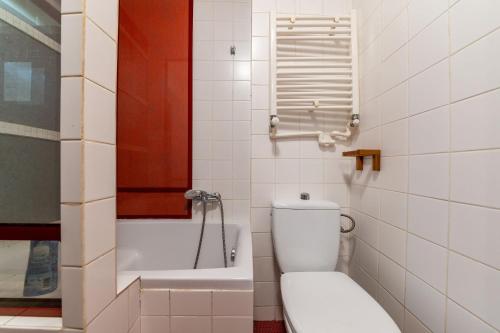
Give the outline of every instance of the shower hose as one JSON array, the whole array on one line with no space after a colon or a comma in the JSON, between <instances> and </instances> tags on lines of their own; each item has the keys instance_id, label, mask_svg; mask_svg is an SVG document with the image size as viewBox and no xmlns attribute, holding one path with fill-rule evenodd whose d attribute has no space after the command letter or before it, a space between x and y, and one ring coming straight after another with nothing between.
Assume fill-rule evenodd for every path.
<instances>
[{"instance_id":1,"label":"shower hose","mask_svg":"<svg viewBox=\"0 0 500 333\"><path fill-rule=\"evenodd\" d=\"M203 208L203 216L201 229L197 252L194 265L194 269L197 269L200 254L203 240L206 221L207 200L203 198L202 202ZM223 204L220 195L217 199L218 204L220 205L221 217L221 223L222 243L223 251L224 267L227 268L227 262L226 247L225 234L224 215Z\"/></svg>"}]
</instances>

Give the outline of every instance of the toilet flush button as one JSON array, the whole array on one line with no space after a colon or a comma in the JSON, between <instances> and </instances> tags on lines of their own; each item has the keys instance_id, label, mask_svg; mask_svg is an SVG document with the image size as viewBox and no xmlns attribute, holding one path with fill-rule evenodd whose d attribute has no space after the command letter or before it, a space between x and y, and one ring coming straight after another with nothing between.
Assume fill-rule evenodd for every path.
<instances>
[{"instance_id":1,"label":"toilet flush button","mask_svg":"<svg viewBox=\"0 0 500 333\"><path fill-rule=\"evenodd\" d=\"M300 199L303 200L310 200L310 194L306 192L304 192L300 194Z\"/></svg>"}]
</instances>

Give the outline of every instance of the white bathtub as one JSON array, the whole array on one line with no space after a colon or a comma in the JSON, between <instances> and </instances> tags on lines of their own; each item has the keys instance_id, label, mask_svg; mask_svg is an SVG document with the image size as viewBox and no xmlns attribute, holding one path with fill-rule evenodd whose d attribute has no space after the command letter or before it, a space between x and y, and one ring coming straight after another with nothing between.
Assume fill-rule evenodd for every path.
<instances>
[{"instance_id":1,"label":"white bathtub","mask_svg":"<svg viewBox=\"0 0 500 333\"><path fill-rule=\"evenodd\" d=\"M196 289L253 290L252 248L250 227L245 225L226 223L226 240L228 267L224 268L222 251L221 228L220 223L206 224L204 238L197 270L193 269L200 234L201 224L187 220L137 220L120 220L117 224L117 259L118 275L140 275L142 289ZM231 261L231 249L236 249L235 261Z\"/></svg>"}]
</instances>

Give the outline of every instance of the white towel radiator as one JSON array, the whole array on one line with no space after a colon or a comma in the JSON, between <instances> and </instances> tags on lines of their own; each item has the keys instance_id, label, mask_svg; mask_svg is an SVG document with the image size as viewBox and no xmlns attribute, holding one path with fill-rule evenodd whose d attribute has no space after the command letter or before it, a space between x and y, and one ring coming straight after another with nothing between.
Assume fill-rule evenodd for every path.
<instances>
[{"instance_id":1,"label":"white towel radiator","mask_svg":"<svg viewBox=\"0 0 500 333\"><path fill-rule=\"evenodd\" d=\"M270 121L269 132L272 139L286 138L317 137L320 145L331 146L338 140L347 140L351 135L351 128L359 126L359 103L357 33L356 13L353 9L350 16L336 17L304 16L278 16L271 12L270 23Z\"/></svg>"}]
</instances>

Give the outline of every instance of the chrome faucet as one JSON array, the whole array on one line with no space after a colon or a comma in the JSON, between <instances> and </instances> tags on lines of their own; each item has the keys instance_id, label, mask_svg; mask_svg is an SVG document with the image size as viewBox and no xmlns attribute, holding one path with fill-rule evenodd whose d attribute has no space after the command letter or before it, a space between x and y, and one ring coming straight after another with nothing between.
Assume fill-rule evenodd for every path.
<instances>
[{"instance_id":1,"label":"chrome faucet","mask_svg":"<svg viewBox=\"0 0 500 333\"><path fill-rule=\"evenodd\" d=\"M221 201L221 197L220 193L216 192L207 192L202 190L198 190L192 189L187 191L186 191L184 195L185 199L189 200L205 202L215 201L219 202Z\"/></svg>"},{"instance_id":2,"label":"chrome faucet","mask_svg":"<svg viewBox=\"0 0 500 333\"><path fill-rule=\"evenodd\" d=\"M185 192L184 197L188 200L197 201L202 203L203 211L203 216L201 229L196 256L194 264L194 269L197 269L203 239L206 220L207 208L207 202L217 202L220 208L221 216L221 221L222 243L223 251L224 267L227 267L226 242L225 236L224 215L223 204L221 194L217 192L208 192L201 190L196 190L192 189Z\"/></svg>"}]
</instances>

